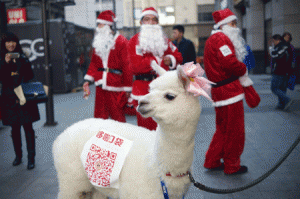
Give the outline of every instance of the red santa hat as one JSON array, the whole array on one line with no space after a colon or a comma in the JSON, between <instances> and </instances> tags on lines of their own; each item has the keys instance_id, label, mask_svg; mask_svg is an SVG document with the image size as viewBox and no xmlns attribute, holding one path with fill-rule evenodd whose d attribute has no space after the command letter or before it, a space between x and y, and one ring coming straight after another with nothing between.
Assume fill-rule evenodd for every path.
<instances>
[{"instance_id":1,"label":"red santa hat","mask_svg":"<svg viewBox=\"0 0 300 199\"><path fill-rule=\"evenodd\" d=\"M219 10L212 13L213 17L216 24L214 25L214 29L218 29L220 26L228 23L234 20L237 20L237 17L235 15L230 9L227 8L223 10Z\"/></svg>"},{"instance_id":2,"label":"red santa hat","mask_svg":"<svg viewBox=\"0 0 300 199\"><path fill-rule=\"evenodd\" d=\"M96 22L99 23L109 25L113 25L114 21L116 21L116 17L114 13L110 10L108 10L101 12L98 16Z\"/></svg>"},{"instance_id":3,"label":"red santa hat","mask_svg":"<svg viewBox=\"0 0 300 199\"><path fill-rule=\"evenodd\" d=\"M142 12L141 17L142 18L146 15L151 14L157 17L158 19L158 13L155 8L151 7L147 7L149 8L145 8Z\"/></svg>"}]
</instances>

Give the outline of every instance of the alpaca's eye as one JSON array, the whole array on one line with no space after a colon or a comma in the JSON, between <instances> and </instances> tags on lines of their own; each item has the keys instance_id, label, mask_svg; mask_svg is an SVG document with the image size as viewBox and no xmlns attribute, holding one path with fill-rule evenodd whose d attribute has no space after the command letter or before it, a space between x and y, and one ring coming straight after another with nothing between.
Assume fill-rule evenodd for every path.
<instances>
[{"instance_id":1,"label":"alpaca's eye","mask_svg":"<svg viewBox=\"0 0 300 199\"><path fill-rule=\"evenodd\" d=\"M166 94L165 97L167 99L171 101L171 100L175 99L176 96L172 94Z\"/></svg>"}]
</instances>

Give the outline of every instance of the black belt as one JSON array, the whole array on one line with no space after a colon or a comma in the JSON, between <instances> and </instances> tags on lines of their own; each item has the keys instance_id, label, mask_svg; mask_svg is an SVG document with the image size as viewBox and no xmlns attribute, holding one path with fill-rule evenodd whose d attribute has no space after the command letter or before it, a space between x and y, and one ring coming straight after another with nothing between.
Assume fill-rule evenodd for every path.
<instances>
[{"instance_id":1,"label":"black belt","mask_svg":"<svg viewBox=\"0 0 300 199\"><path fill-rule=\"evenodd\" d=\"M142 75L137 75L135 76L135 80L136 80L151 81L155 79L157 76L156 74L140 74Z\"/></svg>"},{"instance_id":2,"label":"black belt","mask_svg":"<svg viewBox=\"0 0 300 199\"><path fill-rule=\"evenodd\" d=\"M105 68L98 68L98 71L103 71L113 73L120 75L122 75L122 71L117 69Z\"/></svg>"},{"instance_id":3,"label":"black belt","mask_svg":"<svg viewBox=\"0 0 300 199\"><path fill-rule=\"evenodd\" d=\"M232 82L238 79L240 77L236 76L231 76L230 78L223 80L215 84L210 85L215 88L223 86Z\"/></svg>"}]
</instances>

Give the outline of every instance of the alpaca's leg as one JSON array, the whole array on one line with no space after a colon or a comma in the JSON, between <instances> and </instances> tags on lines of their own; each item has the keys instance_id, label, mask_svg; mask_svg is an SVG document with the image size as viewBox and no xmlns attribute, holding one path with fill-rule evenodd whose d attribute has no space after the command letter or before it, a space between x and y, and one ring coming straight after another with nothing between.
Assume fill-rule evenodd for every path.
<instances>
[{"instance_id":1,"label":"alpaca's leg","mask_svg":"<svg viewBox=\"0 0 300 199\"><path fill-rule=\"evenodd\" d=\"M105 195L98 191L94 189L93 192L92 199L107 199L109 198L105 196Z\"/></svg>"},{"instance_id":2,"label":"alpaca's leg","mask_svg":"<svg viewBox=\"0 0 300 199\"><path fill-rule=\"evenodd\" d=\"M58 171L57 174L58 179L59 183L59 190L58 199L90 199L92 196L93 185L90 183L85 173L76 172L72 172Z\"/></svg>"}]
</instances>

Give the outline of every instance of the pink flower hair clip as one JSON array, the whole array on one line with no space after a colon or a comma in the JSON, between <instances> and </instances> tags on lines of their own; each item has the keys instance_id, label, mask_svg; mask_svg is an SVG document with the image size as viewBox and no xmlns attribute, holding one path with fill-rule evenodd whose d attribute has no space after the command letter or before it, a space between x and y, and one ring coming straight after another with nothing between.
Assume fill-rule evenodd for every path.
<instances>
[{"instance_id":1,"label":"pink flower hair clip","mask_svg":"<svg viewBox=\"0 0 300 199\"><path fill-rule=\"evenodd\" d=\"M190 80L189 84L187 87L187 91L192 93L195 95L193 96L198 96L202 95L203 96L209 100L212 101L211 97L209 96L210 94L211 88L211 84L215 84L215 83L210 81L204 77L203 76L205 72L202 68L199 63L195 64L193 62L190 62L186 63L182 66L183 70L186 75Z\"/></svg>"}]
</instances>

